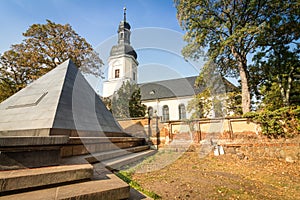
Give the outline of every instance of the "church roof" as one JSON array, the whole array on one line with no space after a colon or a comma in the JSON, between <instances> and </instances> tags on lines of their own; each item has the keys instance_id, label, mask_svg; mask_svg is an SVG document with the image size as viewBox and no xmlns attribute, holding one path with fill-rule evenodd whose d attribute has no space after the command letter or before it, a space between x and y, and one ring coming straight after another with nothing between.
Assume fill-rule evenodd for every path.
<instances>
[{"instance_id":1,"label":"church roof","mask_svg":"<svg viewBox=\"0 0 300 200\"><path fill-rule=\"evenodd\" d=\"M194 86L197 76L193 76L193 77L182 78L153 82L145 83L138 85L140 86L141 94L141 99L144 100L149 100L167 98L171 98L187 96L192 96L200 92L202 90Z\"/></svg>"},{"instance_id":2,"label":"church roof","mask_svg":"<svg viewBox=\"0 0 300 200\"><path fill-rule=\"evenodd\" d=\"M21 134L38 135L42 132L37 130L49 130L43 132L44 136L49 135L51 129L89 131L116 133L124 132L115 120L112 115L72 61L68 60L63 63L4 101L0 105L0 135L21 131Z\"/></svg>"},{"instance_id":3,"label":"church roof","mask_svg":"<svg viewBox=\"0 0 300 200\"><path fill-rule=\"evenodd\" d=\"M112 48L110 52L110 56L126 55L130 55L134 57L136 60L137 58L137 54L131 45L124 43L120 43L122 44L114 45Z\"/></svg>"},{"instance_id":4,"label":"church roof","mask_svg":"<svg viewBox=\"0 0 300 200\"><path fill-rule=\"evenodd\" d=\"M197 76L194 76L190 77L182 78L152 82L139 84L140 89L141 93L141 98L143 101L148 100L162 99L169 98L174 98L190 96L201 93L204 89L204 87L197 87L196 88L195 83ZM223 82L225 86L226 91L232 91L238 89L231 83L227 80L228 79L223 78Z\"/></svg>"},{"instance_id":5,"label":"church roof","mask_svg":"<svg viewBox=\"0 0 300 200\"><path fill-rule=\"evenodd\" d=\"M125 28L126 29L130 30L131 28L130 24L129 23L125 21L121 21L119 25L118 32L119 32Z\"/></svg>"}]
</instances>

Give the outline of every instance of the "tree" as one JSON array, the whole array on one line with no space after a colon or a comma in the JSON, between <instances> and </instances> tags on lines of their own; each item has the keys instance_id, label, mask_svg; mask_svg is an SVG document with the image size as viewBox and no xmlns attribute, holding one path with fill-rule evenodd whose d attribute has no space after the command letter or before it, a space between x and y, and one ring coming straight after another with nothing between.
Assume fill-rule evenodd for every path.
<instances>
[{"instance_id":1,"label":"tree","mask_svg":"<svg viewBox=\"0 0 300 200\"><path fill-rule=\"evenodd\" d=\"M144 117L146 113L146 105L142 104L141 102L141 98L140 89L135 84L131 98L129 102L129 107L130 117Z\"/></svg>"},{"instance_id":2,"label":"tree","mask_svg":"<svg viewBox=\"0 0 300 200\"><path fill-rule=\"evenodd\" d=\"M242 107L243 113L249 112L251 104L251 86L249 80L251 79L249 71L248 59L248 55L253 54L260 47L267 45L263 43L263 39L267 32L269 32L270 28L275 21L283 26L274 27L276 30L281 28L288 24L293 24L293 27L299 27L299 17L297 9L299 10L299 5L296 0L281 1L277 0L240 0L176 0L177 14L178 19L183 29L187 31L185 39L189 44L182 50L184 57L192 57L196 59L203 54L203 48L208 47L207 55L217 64L219 72L223 75L239 77L241 83L242 101ZM278 35L274 35L274 38L278 38L283 34L287 34L287 28L282 31L277 31Z\"/></svg>"},{"instance_id":3,"label":"tree","mask_svg":"<svg viewBox=\"0 0 300 200\"><path fill-rule=\"evenodd\" d=\"M23 35L25 38L21 44L12 45L10 50L3 53L0 59L0 80L1 88L5 88L6 92L5 93L1 92L0 96L1 96L0 100L3 100L14 93L18 91L34 80L46 73L68 59L70 59L80 68L82 72L92 74L98 76L102 76L101 68L103 64L97 53L93 50L92 46L76 33L69 24L61 25L47 20L47 24L32 24L29 28Z\"/></svg>"},{"instance_id":4,"label":"tree","mask_svg":"<svg viewBox=\"0 0 300 200\"><path fill-rule=\"evenodd\" d=\"M102 101L105 105L108 110L112 112L111 110L112 108L112 99L109 97L100 97Z\"/></svg>"},{"instance_id":5,"label":"tree","mask_svg":"<svg viewBox=\"0 0 300 200\"><path fill-rule=\"evenodd\" d=\"M143 117L144 117L146 113L146 107L145 105L141 103L141 99L140 90L136 84L131 84L128 80L127 83L123 82L122 85L114 95L113 95L111 103L111 110L114 116L118 118Z\"/></svg>"},{"instance_id":6,"label":"tree","mask_svg":"<svg viewBox=\"0 0 300 200\"><path fill-rule=\"evenodd\" d=\"M284 106L288 106L297 102L299 106L300 92L299 77L297 77L300 73L300 51L299 49L300 45L299 41L300 31L300 15L299 2L298 4L298 9L289 9L289 15L279 15L275 16L268 21L265 32L257 39L261 47L258 52L254 57L254 62L250 69L252 80L254 85L258 85L261 90L256 92L259 95L263 95L263 103L270 108L274 109L278 109ZM293 4L288 6L293 8ZM270 102L270 106L266 104Z\"/></svg>"},{"instance_id":7,"label":"tree","mask_svg":"<svg viewBox=\"0 0 300 200\"><path fill-rule=\"evenodd\" d=\"M290 46L286 46L282 44L267 48L269 49L265 51L260 52L254 57L255 63L251 67L256 69L251 72L255 72L256 82L260 89L259 94L263 96L263 103L268 109L272 110L281 108L281 107L300 104L300 84L299 79L296 75L300 74L300 58L298 50L293 50Z\"/></svg>"},{"instance_id":8,"label":"tree","mask_svg":"<svg viewBox=\"0 0 300 200\"><path fill-rule=\"evenodd\" d=\"M211 62L207 62L204 66L201 72L197 78L195 84L201 92L194 97L188 104L187 110L192 113L192 118L199 118L208 117L211 113L215 117L223 117L234 114L236 115L240 115L239 106L239 90L223 77L216 71L216 65Z\"/></svg>"}]
</instances>

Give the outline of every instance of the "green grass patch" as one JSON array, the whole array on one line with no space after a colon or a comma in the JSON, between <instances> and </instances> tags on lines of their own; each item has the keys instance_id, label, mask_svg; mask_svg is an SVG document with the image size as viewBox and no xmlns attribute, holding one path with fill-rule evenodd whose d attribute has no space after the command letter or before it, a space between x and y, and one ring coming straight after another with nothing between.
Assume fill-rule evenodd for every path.
<instances>
[{"instance_id":1,"label":"green grass patch","mask_svg":"<svg viewBox=\"0 0 300 200\"><path fill-rule=\"evenodd\" d=\"M155 193L151 191L145 189L140 186L136 181L132 180L131 173L132 172L120 171L119 172L115 174L126 183L127 183L133 188L154 199L156 200L157 199L161 199L161 197Z\"/></svg>"}]
</instances>

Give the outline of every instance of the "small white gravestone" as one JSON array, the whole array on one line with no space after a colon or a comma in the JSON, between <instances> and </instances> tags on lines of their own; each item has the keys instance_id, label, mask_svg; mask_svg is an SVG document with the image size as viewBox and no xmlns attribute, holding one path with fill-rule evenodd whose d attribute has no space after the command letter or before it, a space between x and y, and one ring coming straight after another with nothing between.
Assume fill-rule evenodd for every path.
<instances>
[{"instance_id":1,"label":"small white gravestone","mask_svg":"<svg viewBox=\"0 0 300 200\"><path fill-rule=\"evenodd\" d=\"M214 149L214 154L215 156L219 156L219 150L217 146L215 146Z\"/></svg>"},{"instance_id":2,"label":"small white gravestone","mask_svg":"<svg viewBox=\"0 0 300 200\"><path fill-rule=\"evenodd\" d=\"M219 152L220 155L224 155L225 153L223 148L220 144L220 146L218 146Z\"/></svg>"}]
</instances>

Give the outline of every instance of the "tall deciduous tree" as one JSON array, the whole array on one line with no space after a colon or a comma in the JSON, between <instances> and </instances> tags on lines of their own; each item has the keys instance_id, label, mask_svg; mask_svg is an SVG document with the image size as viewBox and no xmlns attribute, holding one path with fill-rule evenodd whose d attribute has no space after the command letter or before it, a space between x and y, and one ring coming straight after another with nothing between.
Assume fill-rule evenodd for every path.
<instances>
[{"instance_id":1,"label":"tall deciduous tree","mask_svg":"<svg viewBox=\"0 0 300 200\"><path fill-rule=\"evenodd\" d=\"M128 80L125 84L123 81L122 85L117 92L113 95L111 103L111 110L114 116L118 118L142 117L144 117L146 113L146 107L145 105L141 103L141 98L140 91L139 87L135 84L131 84Z\"/></svg>"},{"instance_id":2,"label":"tall deciduous tree","mask_svg":"<svg viewBox=\"0 0 300 200\"><path fill-rule=\"evenodd\" d=\"M270 48L266 51L258 53L254 58L255 62L251 68L255 68L249 71L254 74L255 79L253 79L260 88L259 95L262 95L264 105L271 110L278 109L284 106L289 106L295 104L300 106L300 85L299 78L297 78L298 73L300 76L300 57L299 52L293 50L293 48L281 44L274 47Z\"/></svg>"},{"instance_id":3,"label":"tall deciduous tree","mask_svg":"<svg viewBox=\"0 0 300 200\"><path fill-rule=\"evenodd\" d=\"M24 87L29 83L46 73L60 64L65 60L70 59L79 67L83 73L89 73L98 76L102 76L101 68L103 64L97 53L93 49L91 45L83 38L76 33L69 24L61 25L62 24L57 24L49 20L48 19L46 24L32 24L29 28L23 35L25 38L21 44L12 45L10 50L3 53L0 59L0 81L1 87L5 88L6 93L2 92L0 100L3 100Z\"/></svg>"},{"instance_id":4,"label":"tall deciduous tree","mask_svg":"<svg viewBox=\"0 0 300 200\"><path fill-rule=\"evenodd\" d=\"M300 67L300 45L299 41L300 33L300 3L296 4L287 4L290 2L286 2L289 9L290 13L285 15L277 15L271 18L268 22L264 33L257 39L261 47L258 52L254 57L254 62L250 69L253 84L258 85L261 89L258 93L258 95L263 95L263 102L269 109L278 109L284 106L288 106L295 103L299 105L300 94L299 92L300 88L299 81Z\"/></svg>"},{"instance_id":5,"label":"tall deciduous tree","mask_svg":"<svg viewBox=\"0 0 300 200\"><path fill-rule=\"evenodd\" d=\"M295 10L299 9L299 3L295 0L280 1L278 0L175 0L177 9L177 15L182 28L187 31L184 39L189 43L183 50L184 56L197 58L203 54L203 48L208 47L207 55L216 62L222 75L239 77L241 82L242 96L242 105L243 113L250 112L251 98L250 77L248 61L248 55L254 53L259 47L264 46L263 37L275 21L280 24L291 24L297 18L289 17L282 17L298 14ZM282 34L287 34L287 30L283 30L277 37L277 38Z\"/></svg>"},{"instance_id":6,"label":"tall deciduous tree","mask_svg":"<svg viewBox=\"0 0 300 200\"><path fill-rule=\"evenodd\" d=\"M240 111L239 94L240 90L233 85L223 77L216 71L216 65L210 61L205 64L201 72L197 78L195 85L198 86L201 92L194 97L188 104L187 110L192 113L192 118L213 117L224 117L230 115L237 115L241 114Z\"/></svg>"}]
</instances>

